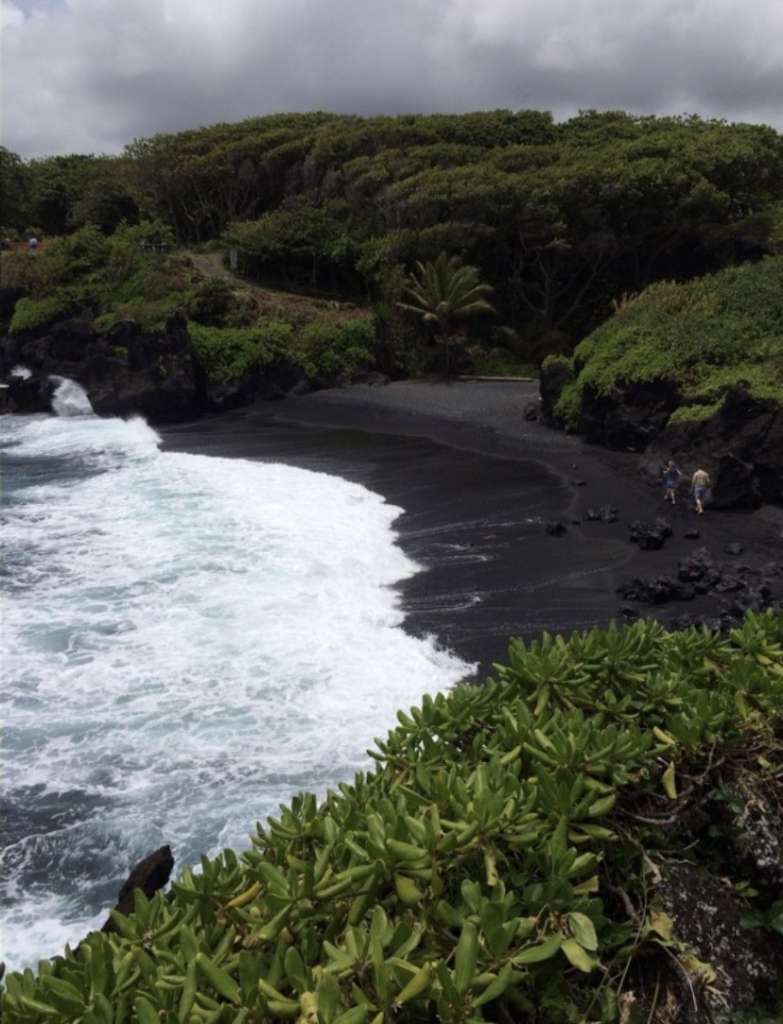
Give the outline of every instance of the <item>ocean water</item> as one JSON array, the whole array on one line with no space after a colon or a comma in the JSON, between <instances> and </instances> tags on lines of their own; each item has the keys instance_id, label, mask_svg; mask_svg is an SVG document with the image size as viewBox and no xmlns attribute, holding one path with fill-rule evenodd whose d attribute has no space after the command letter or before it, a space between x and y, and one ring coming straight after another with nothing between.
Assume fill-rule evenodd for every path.
<instances>
[{"instance_id":1,"label":"ocean water","mask_svg":"<svg viewBox=\"0 0 783 1024\"><path fill-rule=\"evenodd\" d=\"M470 668L432 641L406 635L394 583L420 570L396 545L393 524L399 511L356 483L283 465L160 452L158 436L144 421L94 418L82 394L65 381L53 399L60 416L0 417L4 492L2 512L2 636L0 808L0 956L10 970L56 954L102 922L131 866L163 842L171 845L179 868L225 846L247 847L253 826L302 789L320 793L368 765L367 747L395 723L395 711L458 681Z\"/></svg>"}]
</instances>

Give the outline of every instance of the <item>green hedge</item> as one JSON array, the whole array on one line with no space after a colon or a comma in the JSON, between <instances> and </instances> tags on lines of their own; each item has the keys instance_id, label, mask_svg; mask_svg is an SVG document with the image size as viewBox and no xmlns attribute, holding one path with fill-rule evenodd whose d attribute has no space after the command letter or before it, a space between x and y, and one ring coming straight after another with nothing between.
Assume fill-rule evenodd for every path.
<instances>
[{"instance_id":1,"label":"green hedge","mask_svg":"<svg viewBox=\"0 0 783 1024\"><path fill-rule=\"evenodd\" d=\"M120 934L93 933L76 952L7 978L1 1011L6 1024L243 1022L294 1019L310 1024L356 1024L360 1022L520 1020L543 1024L620 1020L619 990L637 962L648 963L655 951L684 974L710 976L671 933L671 921L647 896L649 865L662 854L711 864L729 874L720 830L694 836L682 830L632 824L634 808L666 818L709 799L719 761L724 789L734 761L751 765L767 795L781 788L772 753L783 712L783 612L752 615L726 638L699 629L670 634L652 620L626 627L510 644L509 660L484 687L462 686L398 715L400 725L370 751L377 768L330 792L320 807L312 794L301 795L258 829L249 851L202 860L200 872L185 868L168 899L159 894L149 902L138 892L133 916L113 915ZM745 887L749 914L770 916L764 894Z\"/></svg>"},{"instance_id":2,"label":"green hedge","mask_svg":"<svg viewBox=\"0 0 783 1024\"><path fill-rule=\"evenodd\" d=\"M585 339L574 351L577 378L565 388L555 411L569 428L578 429L585 387L600 395L641 383L664 379L675 382L685 407L702 407L719 402L732 385L745 380L753 394L783 404L783 256L774 256L754 264L745 264L685 283L660 282L627 301L614 316ZM701 418L702 408L695 408L691 414L677 410L679 420Z\"/></svg>"}]
</instances>

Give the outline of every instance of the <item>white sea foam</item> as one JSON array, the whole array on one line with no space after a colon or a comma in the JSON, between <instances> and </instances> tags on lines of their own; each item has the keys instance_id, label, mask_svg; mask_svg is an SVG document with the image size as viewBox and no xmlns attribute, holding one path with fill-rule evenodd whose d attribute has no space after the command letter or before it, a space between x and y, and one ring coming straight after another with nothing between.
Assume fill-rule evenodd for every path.
<instances>
[{"instance_id":1,"label":"white sea foam","mask_svg":"<svg viewBox=\"0 0 783 1024\"><path fill-rule=\"evenodd\" d=\"M30 379L32 375L31 370L27 367L19 364L12 367L9 376L25 380Z\"/></svg>"},{"instance_id":2,"label":"white sea foam","mask_svg":"<svg viewBox=\"0 0 783 1024\"><path fill-rule=\"evenodd\" d=\"M77 382L57 375L52 375L49 379L57 385L51 401L52 408L56 415L65 417L93 415L93 409L86 392Z\"/></svg>"},{"instance_id":3,"label":"white sea foam","mask_svg":"<svg viewBox=\"0 0 783 1024\"><path fill-rule=\"evenodd\" d=\"M133 862L164 842L171 843L179 866L226 845L245 847L254 824L303 788L321 792L367 765L366 748L394 723L394 711L457 681L469 668L449 653L404 633L394 583L418 570L394 542L393 522L399 511L359 485L290 466L159 452L157 435L142 421L7 417L6 475L22 482L7 495L3 533L8 569L3 581L3 791L22 823L1 856L0 957L12 968L58 952L64 940L76 941L95 923ZM28 468L52 464L44 477Z\"/></svg>"}]
</instances>

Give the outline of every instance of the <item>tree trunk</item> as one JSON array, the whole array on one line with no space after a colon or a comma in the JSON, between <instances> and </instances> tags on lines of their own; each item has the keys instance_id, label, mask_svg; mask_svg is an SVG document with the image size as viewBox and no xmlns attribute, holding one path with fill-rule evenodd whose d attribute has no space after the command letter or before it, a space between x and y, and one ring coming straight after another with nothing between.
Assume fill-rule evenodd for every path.
<instances>
[{"instance_id":1,"label":"tree trunk","mask_svg":"<svg viewBox=\"0 0 783 1024\"><path fill-rule=\"evenodd\" d=\"M442 343L445 351L445 377L449 379L451 372L451 352L450 335L447 321L440 320L439 323L442 339Z\"/></svg>"}]
</instances>

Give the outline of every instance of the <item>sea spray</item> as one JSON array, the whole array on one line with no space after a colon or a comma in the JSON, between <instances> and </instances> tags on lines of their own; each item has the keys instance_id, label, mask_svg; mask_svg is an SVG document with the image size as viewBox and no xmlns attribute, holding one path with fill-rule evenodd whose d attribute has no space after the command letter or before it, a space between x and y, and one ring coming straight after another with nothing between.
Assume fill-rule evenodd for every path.
<instances>
[{"instance_id":1,"label":"sea spray","mask_svg":"<svg viewBox=\"0 0 783 1024\"><path fill-rule=\"evenodd\" d=\"M64 940L76 941L101 918L132 863L163 842L171 842L179 867L225 845L244 847L254 824L302 789L323 792L367 765L365 749L394 723L394 711L457 681L469 668L433 644L404 634L394 583L418 570L395 544L392 524L399 511L357 484L282 465L159 452L157 434L143 422L81 417L6 417L4 540L9 556L4 592L3 716L5 732L2 773L6 826L1 864L3 957L11 968L60 951Z\"/></svg>"},{"instance_id":2,"label":"sea spray","mask_svg":"<svg viewBox=\"0 0 783 1024\"><path fill-rule=\"evenodd\" d=\"M57 416L66 417L93 415L93 409L86 392L76 381L56 375L51 375L49 379L55 384L56 388L51 400L52 409Z\"/></svg>"}]
</instances>

